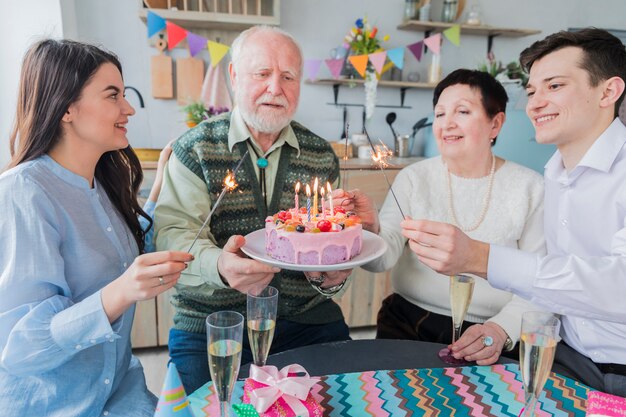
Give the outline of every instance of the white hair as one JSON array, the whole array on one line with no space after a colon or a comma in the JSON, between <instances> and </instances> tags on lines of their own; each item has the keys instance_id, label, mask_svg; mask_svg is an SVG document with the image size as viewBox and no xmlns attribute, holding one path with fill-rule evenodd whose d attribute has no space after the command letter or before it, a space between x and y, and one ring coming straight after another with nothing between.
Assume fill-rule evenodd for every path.
<instances>
[{"instance_id":1,"label":"white hair","mask_svg":"<svg viewBox=\"0 0 626 417\"><path fill-rule=\"evenodd\" d=\"M303 56L301 48L297 41L291 34L280 28L274 26L262 25L254 26L240 33L232 43L230 51L232 64L236 70L239 68L240 59L246 42L250 36L262 33L270 33L282 36L288 40L294 45L298 52L300 60L300 73L303 69Z\"/></svg>"}]
</instances>

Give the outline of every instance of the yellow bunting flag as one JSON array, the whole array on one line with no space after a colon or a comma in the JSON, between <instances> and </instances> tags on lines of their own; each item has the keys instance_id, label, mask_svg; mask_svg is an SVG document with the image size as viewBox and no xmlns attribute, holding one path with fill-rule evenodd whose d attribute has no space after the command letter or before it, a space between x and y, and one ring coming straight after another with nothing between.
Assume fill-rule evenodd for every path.
<instances>
[{"instance_id":1,"label":"yellow bunting flag","mask_svg":"<svg viewBox=\"0 0 626 417\"><path fill-rule=\"evenodd\" d=\"M368 56L369 55L365 54L363 55L359 55L349 56L348 58L350 62L357 71L361 76L361 77L365 78L365 71L367 66L368 60Z\"/></svg>"},{"instance_id":2,"label":"yellow bunting flag","mask_svg":"<svg viewBox=\"0 0 626 417\"><path fill-rule=\"evenodd\" d=\"M455 25L451 27L450 28L443 31L444 36L452 43L457 46L461 45L460 44L460 25Z\"/></svg>"},{"instance_id":3,"label":"yellow bunting flag","mask_svg":"<svg viewBox=\"0 0 626 417\"><path fill-rule=\"evenodd\" d=\"M208 40L207 45L210 56L211 64L214 68L221 60L228 51L230 47L226 45Z\"/></svg>"}]
</instances>

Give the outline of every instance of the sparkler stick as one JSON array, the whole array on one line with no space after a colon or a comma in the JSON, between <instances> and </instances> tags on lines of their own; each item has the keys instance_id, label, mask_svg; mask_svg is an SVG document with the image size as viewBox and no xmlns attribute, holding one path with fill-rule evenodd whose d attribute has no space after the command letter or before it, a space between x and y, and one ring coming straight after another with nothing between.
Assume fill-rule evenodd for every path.
<instances>
[{"instance_id":1,"label":"sparkler stick","mask_svg":"<svg viewBox=\"0 0 626 417\"><path fill-rule=\"evenodd\" d=\"M388 185L388 188L392 195L403 218L406 219L401 207L390 182L388 178L384 169L385 163L386 165L384 152L380 151L375 148L369 135L364 125L364 131L368 141L372 149L372 159L379 167Z\"/></svg>"},{"instance_id":2,"label":"sparkler stick","mask_svg":"<svg viewBox=\"0 0 626 417\"><path fill-rule=\"evenodd\" d=\"M224 186L216 202L213 206L209 214L200 228L195 237L187 252L190 253L192 249L199 237L201 232L205 228L213 214L223 198L227 191L233 191L237 186L235 179L237 173L241 166L243 161L249 154L249 150L247 150L240 160L232 173L228 173L224 180Z\"/></svg>"}]
</instances>

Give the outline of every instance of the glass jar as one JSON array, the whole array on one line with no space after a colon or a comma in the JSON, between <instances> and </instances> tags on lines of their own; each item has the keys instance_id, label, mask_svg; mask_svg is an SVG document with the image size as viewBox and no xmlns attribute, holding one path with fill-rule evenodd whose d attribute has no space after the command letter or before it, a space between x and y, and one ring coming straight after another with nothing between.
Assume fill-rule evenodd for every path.
<instances>
[{"instance_id":1,"label":"glass jar","mask_svg":"<svg viewBox=\"0 0 626 417\"><path fill-rule=\"evenodd\" d=\"M441 22L450 23L455 22L458 9L458 0L444 0L442 12Z\"/></svg>"},{"instance_id":2,"label":"glass jar","mask_svg":"<svg viewBox=\"0 0 626 417\"><path fill-rule=\"evenodd\" d=\"M404 21L413 20L417 19L418 18L419 8L418 9L419 1L417 0L405 0L404 15L403 17Z\"/></svg>"}]
</instances>

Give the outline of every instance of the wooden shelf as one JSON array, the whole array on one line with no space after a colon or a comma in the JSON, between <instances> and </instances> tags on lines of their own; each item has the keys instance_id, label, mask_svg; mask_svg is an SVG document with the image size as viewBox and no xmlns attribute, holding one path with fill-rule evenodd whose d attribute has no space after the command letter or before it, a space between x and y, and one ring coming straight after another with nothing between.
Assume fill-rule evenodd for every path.
<instances>
[{"instance_id":1,"label":"wooden shelf","mask_svg":"<svg viewBox=\"0 0 626 417\"><path fill-rule=\"evenodd\" d=\"M280 17L277 15L272 16L235 14L208 12L190 11L182 11L162 9L153 9L152 11L161 17L186 29L193 28L241 31L256 25L267 25L276 26L280 24ZM142 7L139 11L139 17L145 22L147 18L147 13L148 9Z\"/></svg>"},{"instance_id":2,"label":"wooden shelf","mask_svg":"<svg viewBox=\"0 0 626 417\"><path fill-rule=\"evenodd\" d=\"M541 30L498 27L483 25L474 25L460 24L461 34L490 36L517 37L521 37L533 35L541 33ZM402 30L420 31L427 32L438 30L444 30L456 25L458 25L454 23L434 22L426 21L410 20L397 26L397 29Z\"/></svg>"},{"instance_id":3,"label":"wooden shelf","mask_svg":"<svg viewBox=\"0 0 626 417\"><path fill-rule=\"evenodd\" d=\"M388 87L403 88L430 89L434 88L436 84L423 83L419 82L398 81L378 80L378 87ZM306 80L305 84L324 85L347 85L364 84L364 80L360 79L319 79L315 80Z\"/></svg>"}]
</instances>

